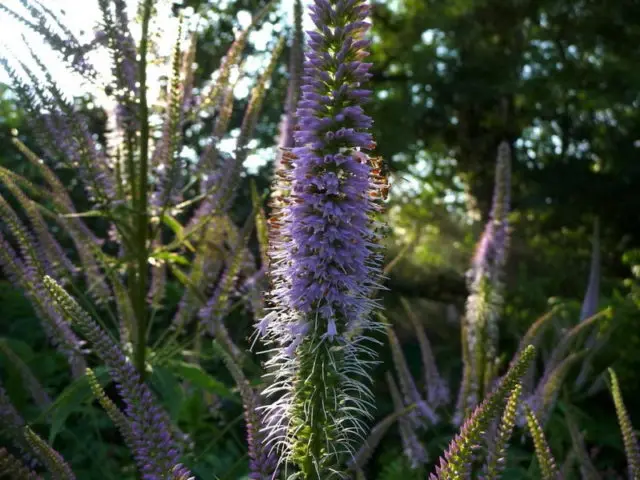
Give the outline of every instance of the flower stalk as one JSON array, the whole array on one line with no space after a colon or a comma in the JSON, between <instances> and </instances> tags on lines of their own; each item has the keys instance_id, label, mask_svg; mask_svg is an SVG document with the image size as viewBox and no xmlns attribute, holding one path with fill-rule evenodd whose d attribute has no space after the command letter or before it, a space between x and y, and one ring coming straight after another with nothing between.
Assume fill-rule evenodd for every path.
<instances>
[{"instance_id":1,"label":"flower stalk","mask_svg":"<svg viewBox=\"0 0 640 480\"><path fill-rule=\"evenodd\" d=\"M130 285L134 309L137 320L135 342L135 367L143 379L146 371L146 343L148 316L146 299L147 295L148 245L147 247L149 230L148 201L149 123L149 111L147 97L147 57L149 37L149 26L152 10L153 0L145 0L142 4L141 37L139 48L139 62L138 66L139 78L139 114L140 130L139 169L136 181L138 197L134 202L134 209L137 213L136 224L136 266L134 280Z\"/></svg>"},{"instance_id":2,"label":"flower stalk","mask_svg":"<svg viewBox=\"0 0 640 480\"><path fill-rule=\"evenodd\" d=\"M465 355L463 370L463 380L460 390L457 407L456 418L461 421L490 390L496 377L497 347L499 332L498 324L503 302L503 271L506 263L508 244L508 226L507 219L510 203L510 149L508 143L504 142L499 145L497 159L493 203L488 222L477 246L468 275L469 289L470 293L467 302L462 333L463 351Z\"/></svg>"},{"instance_id":3,"label":"flower stalk","mask_svg":"<svg viewBox=\"0 0 640 480\"><path fill-rule=\"evenodd\" d=\"M298 128L294 135L296 147L283 154L291 189L281 199L282 205L273 221L271 258L272 308L258 324L258 331L275 354L266 363L272 382L264 394L275 399L265 406L269 431L268 440L280 448L283 462L294 463L304 479L329 479L341 477L346 470L346 460L355 453L354 441L365 436L366 427L364 419L371 414L372 397L367 385L369 368L375 353L367 344L370 335L382 326L370 316L377 304L370 297L379 284L380 262L374 219L379 210L371 160L364 152L376 147L369 130L373 121L364 113L363 106L371 95L362 85L368 80L370 64L364 63L369 43L364 37L369 27L366 21L370 7L363 1L316 0L310 8L315 30L308 33L308 46L302 79L302 93L296 113Z\"/></svg>"}]
</instances>

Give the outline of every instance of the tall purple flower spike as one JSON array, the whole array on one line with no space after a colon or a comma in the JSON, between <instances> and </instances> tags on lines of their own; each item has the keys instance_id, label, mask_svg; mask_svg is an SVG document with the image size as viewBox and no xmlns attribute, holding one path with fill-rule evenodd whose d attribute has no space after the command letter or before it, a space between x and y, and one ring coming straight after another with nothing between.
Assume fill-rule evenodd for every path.
<instances>
[{"instance_id":1,"label":"tall purple flower spike","mask_svg":"<svg viewBox=\"0 0 640 480\"><path fill-rule=\"evenodd\" d=\"M308 32L308 45L297 112L298 128L294 135L296 147L285 153L287 189L272 225L277 225L276 234L272 230L271 275L273 286L270 298L273 307L257 326L274 355L266 363L273 381L264 394L278 398L266 406L269 440L283 447L284 458L296 463L304 475L325 477L340 468L340 456L356 452L351 441L366 430L361 417L368 414L371 397L365 381L374 351L364 344L368 334L381 326L369 316L376 303L371 297L380 277L380 261L374 217L379 208L371 161L364 151L373 149L375 144L369 130L373 121L362 109L372 93L362 87L369 78L370 64L363 62L369 42L363 38L369 27L366 20L370 9L363 0L315 0L310 9L315 30Z\"/></svg>"},{"instance_id":2,"label":"tall purple flower spike","mask_svg":"<svg viewBox=\"0 0 640 480\"><path fill-rule=\"evenodd\" d=\"M507 215L509 211L511 179L510 170L510 146L504 142L499 145L496 168L494 195L490 217L475 251L468 274L469 291L463 328L463 349L465 353L463 379L460 389L454 421L459 424L466 415L470 413L480 399L490 390L495 379L495 365L499 332L498 322L503 300L502 274L506 262L509 239Z\"/></svg>"},{"instance_id":3,"label":"tall purple flower spike","mask_svg":"<svg viewBox=\"0 0 640 480\"><path fill-rule=\"evenodd\" d=\"M364 20L369 9L360 1L338 2L334 8L326 1L317 1L312 8L312 18L319 31L309 32L310 51L305 62L301 100L297 111L300 129L295 135L297 144L303 146L293 149L298 161L294 163L292 202L285 213L290 240L287 245L290 256L284 267L291 282L282 296L287 305L304 314L316 311L326 322L326 334L332 340L338 333L337 318L357 320L362 318L372 309L369 294L374 286L374 271L379 267L372 264L374 235L370 227L370 214L376 209L368 195L370 188L370 167L357 152L374 147L372 136L366 131L373 123L360 106L369 99L370 91L359 87L371 76L368 72L370 64L360 62L367 54L363 49L368 46L369 41L359 39L368 26ZM338 26L332 34L329 28L337 18L345 18L346 27ZM327 53L328 47L337 43L341 45L334 55Z\"/></svg>"},{"instance_id":4,"label":"tall purple flower spike","mask_svg":"<svg viewBox=\"0 0 640 480\"><path fill-rule=\"evenodd\" d=\"M506 262L508 243L508 222L507 217L510 207L511 180L510 163L510 146L504 142L499 145L495 177L495 185L490 215L472 261L471 273L476 274L480 272L492 276L499 276Z\"/></svg>"}]
</instances>

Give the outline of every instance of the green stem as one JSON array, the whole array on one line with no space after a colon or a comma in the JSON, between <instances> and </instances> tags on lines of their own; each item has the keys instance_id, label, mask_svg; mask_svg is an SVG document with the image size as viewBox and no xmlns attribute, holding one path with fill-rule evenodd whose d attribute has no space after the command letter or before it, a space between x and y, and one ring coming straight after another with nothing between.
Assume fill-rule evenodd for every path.
<instances>
[{"instance_id":1,"label":"green stem","mask_svg":"<svg viewBox=\"0 0 640 480\"><path fill-rule=\"evenodd\" d=\"M146 338L148 322L146 304L148 252L147 245L149 225L148 210L148 174L149 110L147 100L147 59L149 28L153 0L145 0L142 6L142 13L139 68L140 124L140 153L137 191L138 197L136 208L137 217L136 242L136 274L134 304L137 321L137 330L135 350L135 364L138 371L143 378L145 373Z\"/></svg>"},{"instance_id":2,"label":"green stem","mask_svg":"<svg viewBox=\"0 0 640 480\"><path fill-rule=\"evenodd\" d=\"M332 416L337 413L331 410L335 402L333 397L338 387L338 377L334 367L342 361L330 353L326 342L323 342L316 331L315 334L303 342L297 353L300 358L300 367L294 412L293 430L298 432L294 444L294 458L305 480L324 480L336 478L330 471L339 469L337 458L326 449L338 436L335 427L331 422Z\"/></svg>"}]
</instances>

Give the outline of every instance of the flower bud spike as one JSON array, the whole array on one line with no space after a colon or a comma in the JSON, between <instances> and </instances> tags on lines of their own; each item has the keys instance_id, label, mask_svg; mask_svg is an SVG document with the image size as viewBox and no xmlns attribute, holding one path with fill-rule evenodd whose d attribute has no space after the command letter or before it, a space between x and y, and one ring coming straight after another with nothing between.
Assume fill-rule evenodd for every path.
<instances>
[{"instance_id":1,"label":"flower bud spike","mask_svg":"<svg viewBox=\"0 0 640 480\"><path fill-rule=\"evenodd\" d=\"M614 370L609 369L610 381L610 387L617 414L620 427L622 434L628 465L629 478L635 480L640 478L640 445L638 442L637 437L626 408L624 402L619 384L618 378Z\"/></svg>"}]
</instances>

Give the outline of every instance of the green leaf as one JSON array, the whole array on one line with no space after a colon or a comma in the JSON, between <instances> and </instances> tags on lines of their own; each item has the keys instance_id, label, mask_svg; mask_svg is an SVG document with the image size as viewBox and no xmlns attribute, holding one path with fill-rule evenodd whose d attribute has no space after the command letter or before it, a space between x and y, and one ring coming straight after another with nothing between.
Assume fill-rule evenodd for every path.
<instances>
[{"instance_id":1,"label":"green leaf","mask_svg":"<svg viewBox=\"0 0 640 480\"><path fill-rule=\"evenodd\" d=\"M185 246L190 250L195 251L193 246L185 237L184 227L182 225L179 221L167 213L165 213L162 218L162 221L176 236L178 243L184 242Z\"/></svg>"},{"instance_id":2,"label":"green leaf","mask_svg":"<svg viewBox=\"0 0 640 480\"><path fill-rule=\"evenodd\" d=\"M184 379L208 392L213 393L221 397L240 403L239 396L218 380L213 377L197 365L181 361L173 361L168 363L167 367L175 374L179 377Z\"/></svg>"},{"instance_id":3,"label":"green leaf","mask_svg":"<svg viewBox=\"0 0 640 480\"><path fill-rule=\"evenodd\" d=\"M67 418L73 413L79 410L87 401L92 402L94 398L86 375L74 380L56 399L49 408L40 415L39 420L43 420L50 416L51 427L48 441L51 445L59 433L64 429ZM108 379L107 367L97 367L94 372L101 384Z\"/></svg>"},{"instance_id":4,"label":"green leaf","mask_svg":"<svg viewBox=\"0 0 640 480\"><path fill-rule=\"evenodd\" d=\"M10 349L24 361L28 362L34 357L34 353L30 345L23 341L12 338L6 337L2 337L0 340L8 345Z\"/></svg>"},{"instance_id":5,"label":"green leaf","mask_svg":"<svg viewBox=\"0 0 640 480\"><path fill-rule=\"evenodd\" d=\"M172 273L181 284L185 286L189 286L191 283L189 278L183 271L171 264L169 264Z\"/></svg>"},{"instance_id":6,"label":"green leaf","mask_svg":"<svg viewBox=\"0 0 640 480\"><path fill-rule=\"evenodd\" d=\"M151 381L160 395L161 400L168 412L172 420L176 421L179 415L184 399L183 392L180 383L180 376L164 367L154 367Z\"/></svg>"},{"instance_id":7,"label":"green leaf","mask_svg":"<svg viewBox=\"0 0 640 480\"><path fill-rule=\"evenodd\" d=\"M174 232L179 239L182 239L184 236L184 228L181 223L169 214L165 213L162 218L163 223Z\"/></svg>"},{"instance_id":8,"label":"green leaf","mask_svg":"<svg viewBox=\"0 0 640 480\"><path fill-rule=\"evenodd\" d=\"M70 218L77 218L98 217L103 217L107 216L107 212L100 210L90 210L90 211L64 214L60 214L61 217Z\"/></svg>"},{"instance_id":9,"label":"green leaf","mask_svg":"<svg viewBox=\"0 0 640 480\"><path fill-rule=\"evenodd\" d=\"M180 264L181 265L190 266L191 262L183 256L172 252L162 251L153 254L152 257L158 259L164 260L168 263Z\"/></svg>"}]
</instances>

